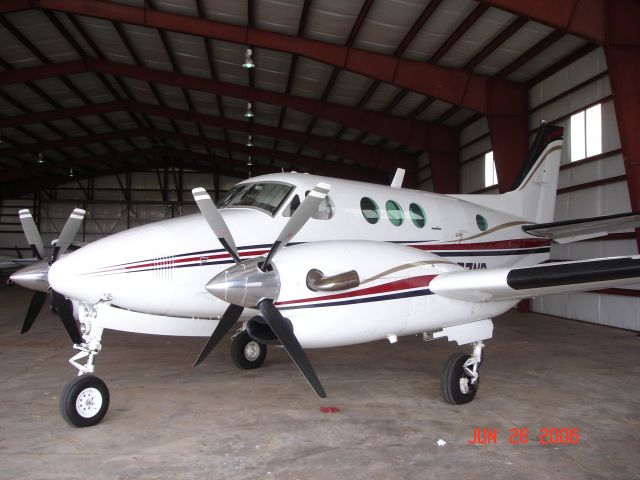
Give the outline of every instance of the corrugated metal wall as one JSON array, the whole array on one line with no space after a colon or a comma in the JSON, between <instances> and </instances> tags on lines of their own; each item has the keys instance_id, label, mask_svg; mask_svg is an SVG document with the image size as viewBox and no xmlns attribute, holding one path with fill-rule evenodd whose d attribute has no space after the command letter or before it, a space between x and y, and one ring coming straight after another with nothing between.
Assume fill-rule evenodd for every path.
<instances>
[{"instance_id":1,"label":"corrugated metal wall","mask_svg":"<svg viewBox=\"0 0 640 480\"><path fill-rule=\"evenodd\" d=\"M576 62L530 88L530 130L535 130L542 120L563 125L565 129L565 138L555 215L555 221L626 212L630 212L630 205L616 120L603 50L597 49ZM543 296L532 301L532 309L538 312L640 331L640 298L630 295L616 295L597 293L582 293ZM484 186L484 154L491 149L486 121L482 118L461 132L461 192L468 193L482 190ZM597 103L602 103L602 155L570 164L570 115ZM552 260L568 260L621 255L638 254L635 239L616 236L612 238L597 239L566 245L552 245ZM630 285L625 289L640 290L640 285Z\"/></svg>"},{"instance_id":2,"label":"corrugated metal wall","mask_svg":"<svg viewBox=\"0 0 640 480\"><path fill-rule=\"evenodd\" d=\"M212 174L184 172L181 180L183 202L179 202L176 184L180 182L179 177L171 172L166 177L166 186L167 200L163 199L158 176L155 172L150 173L133 173L129 175L130 193L129 202L125 197L127 179L125 175L100 177L93 180L93 186L91 190L88 181L71 181L55 190L55 199L48 198L45 193L40 193L40 202L32 199L20 200L6 200L0 203L0 255L15 256L15 246L19 247L24 255L30 256L30 251L20 226L17 213L20 208L30 208L39 225L45 248L49 248L52 240L57 238L71 211L77 206L87 211L83 225L75 241L90 242L108 235L143 224L165 219L194 213L198 211L191 195L191 189L200 185L214 194L214 178ZM220 176L219 181L220 195L241 179ZM88 191L92 196L91 200L87 199Z\"/></svg>"}]
</instances>

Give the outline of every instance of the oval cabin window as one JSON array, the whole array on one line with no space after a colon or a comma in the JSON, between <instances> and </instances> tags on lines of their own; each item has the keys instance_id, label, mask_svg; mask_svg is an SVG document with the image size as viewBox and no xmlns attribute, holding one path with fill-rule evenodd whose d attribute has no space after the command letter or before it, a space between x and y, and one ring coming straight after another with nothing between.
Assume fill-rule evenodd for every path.
<instances>
[{"instance_id":1,"label":"oval cabin window","mask_svg":"<svg viewBox=\"0 0 640 480\"><path fill-rule=\"evenodd\" d=\"M488 228L488 223L486 219L486 218L481 215L477 214L479 215L476 215L476 221L478 228L482 231L486 231Z\"/></svg>"},{"instance_id":2,"label":"oval cabin window","mask_svg":"<svg viewBox=\"0 0 640 480\"><path fill-rule=\"evenodd\" d=\"M363 197L360 202L360 206L362 214L365 219L368 223L373 224L377 223L380 217L379 209L375 201L367 197Z\"/></svg>"},{"instance_id":3,"label":"oval cabin window","mask_svg":"<svg viewBox=\"0 0 640 480\"><path fill-rule=\"evenodd\" d=\"M403 222L403 212L399 204L392 200L386 201L386 209L388 217L391 223L396 226L400 226Z\"/></svg>"},{"instance_id":4,"label":"oval cabin window","mask_svg":"<svg viewBox=\"0 0 640 480\"><path fill-rule=\"evenodd\" d=\"M410 203L409 209L410 217L414 225L418 228L423 228L426 223L426 216L423 209L418 205L414 203Z\"/></svg>"}]
</instances>

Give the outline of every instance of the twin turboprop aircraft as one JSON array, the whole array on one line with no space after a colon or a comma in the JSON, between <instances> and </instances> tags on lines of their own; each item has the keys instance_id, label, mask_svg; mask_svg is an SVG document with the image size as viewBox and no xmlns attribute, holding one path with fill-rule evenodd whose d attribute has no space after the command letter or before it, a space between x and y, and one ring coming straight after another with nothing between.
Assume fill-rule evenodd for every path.
<instances>
[{"instance_id":1,"label":"twin turboprop aircraft","mask_svg":"<svg viewBox=\"0 0 640 480\"><path fill-rule=\"evenodd\" d=\"M594 289L630 283L640 279L640 256L539 264L549 258L550 241L574 241L638 225L640 215L629 214L552 224L562 141L562 128L544 125L536 139L520 182L513 191L499 195L440 195L401 188L401 174L387 187L295 173L266 175L239 182L216 206L203 188L192 190L201 214L158 222L115 234L60 257L59 250L51 260L18 272L10 278L16 283L43 292L51 289L59 314L78 352L69 362L79 370L79 376L66 386L60 398L62 415L72 426L96 425L108 410L109 392L104 382L92 374L104 328L139 333L209 337L196 361L198 365L240 320L241 328L232 336L231 357L238 368L249 369L262 366L268 344L282 345L319 397L327 395L303 349L339 346L386 339L395 344L399 336L423 333L425 340L445 337L461 345L472 344L471 355L456 353L444 364L441 389L445 400L455 405L470 402L478 390L483 341L492 337L492 318L511 308L521 299L543 294ZM32 323L38 309L32 303L24 325ZM25 230L32 246L38 237L29 225Z\"/></svg>"}]
</instances>

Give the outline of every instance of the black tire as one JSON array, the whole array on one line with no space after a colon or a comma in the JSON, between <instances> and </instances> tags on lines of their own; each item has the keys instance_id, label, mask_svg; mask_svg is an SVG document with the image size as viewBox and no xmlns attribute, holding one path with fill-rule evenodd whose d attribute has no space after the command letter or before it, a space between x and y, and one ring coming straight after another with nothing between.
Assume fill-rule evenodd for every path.
<instances>
[{"instance_id":1,"label":"black tire","mask_svg":"<svg viewBox=\"0 0 640 480\"><path fill-rule=\"evenodd\" d=\"M460 353L454 353L448 360L443 367L441 379L441 390L445 401L450 404L457 405L471 402L474 398L478 389L479 381L472 385L469 378L465 373L463 369L463 365L471 356ZM461 381L467 379L466 392L462 388Z\"/></svg>"},{"instance_id":2,"label":"black tire","mask_svg":"<svg viewBox=\"0 0 640 480\"><path fill-rule=\"evenodd\" d=\"M86 374L75 378L64 387L60 399L60 412L62 417L71 425L75 427L87 427L95 425L101 421L107 412L109 405L110 398L108 389L105 383L99 378L93 375Z\"/></svg>"},{"instance_id":3,"label":"black tire","mask_svg":"<svg viewBox=\"0 0 640 480\"><path fill-rule=\"evenodd\" d=\"M267 349L266 345L255 341L250 338L247 332L243 330L232 338L230 354L234 365L241 369L255 369L261 367L266 357Z\"/></svg>"}]
</instances>

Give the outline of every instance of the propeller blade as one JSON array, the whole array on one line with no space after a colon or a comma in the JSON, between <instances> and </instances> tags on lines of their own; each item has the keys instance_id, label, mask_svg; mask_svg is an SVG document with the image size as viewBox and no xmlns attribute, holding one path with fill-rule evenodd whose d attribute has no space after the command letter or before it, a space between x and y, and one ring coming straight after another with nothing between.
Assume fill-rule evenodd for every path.
<instances>
[{"instance_id":1,"label":"propeller blade","mask_svg":"<svg viewBox=\"0 0 640 480\"><path fill-rule=\"evenodd\" d=\"M75 208L66 222L56 243L50 263L55 262L59 256L63 254L71 244L77 233L81 225L86 212L83 209Z\"/></svg>"},{"instance_id":2,"label":"propeller blade","mask_svg":"<svg viewBox=\"0 0 640 480\"><path fill-rule=\"evenodd\" d=\"M19 216L22 227L28 242L32 249L34 255L40 260L44 257L44 251L42 239L30 211L27 209L19 210Z\"/></svg>"},{"instance_id":3,"label":"propeller blade","mask_svg":"<svg viewBox=\"0 0 640 480\"><path fill-rule=\"evenodd\" d=\"M226 311L225 311L216 328L200 353L193 366L199 365L209 354L213 349L233 326L234 325L244 309L244 307L232 304L230 304Z\"/></svg>"},{"instance_id":4,"label":"propeller blade","mask_svg":"<svg viewBox=\"0 0 640 480\"><path fill-rule=\"evenodd\" d=\"M78 327L78 325L73 315L73 307L71 301L66 299L63 295L51 289L53 299L52 303L58 314L71 340L74 344L78 344L82 343L82 336Z\"/></svg>"},{"instance_id":5,"label":"propeller blade","mask_svg":"<svg viewBox=\"0 0 640 480\"><path fill-rule=\"evenodd\" d=\"M258 306L267 323L272 330L302 374L320 398L326 398L326 394L318 378L305 353L298 341L290 325L274 305L273 300L265 299L260 302Z\"/></svg>"},{"instance_id":6,"label":"propeller blade","mask_svg":"<svg viewBox=\"0 0 640 480\"><path fill-rule=\"evenodd\" d=\"M224 248L232 257L237 264L240 260L234 240L224 220L212 200L210 196L205 189L201 187L197 187L192 190L193 197L203 216Z\"/></svg>"},{"instance_id":7,"label":"propeller blade","mask_svg":"<svg viewBox=\"0 0 640 480\"><path fill-rule=\"evenodd\" d=\"M276 253L290 241L306 223L317 211L320 204L325 198L331 188L330 185L321 182L316 185L309 193L301 204L296 210L279 235L268 254L264 264L263 270L266 270Z\"/></svg>"},{"instance_id":8,"label":"propeller blade","mask_svg":"<svg viewBox=\"0 0 640 480\"><path fill-rule=\"evenodd\" d=\"M41 310L45 302L47 297L47 293L39 291L36 291L32 297L23 325L21 332L23 334L29 331L33 324L37 316Z\"/></svg>"}]
</instances>

